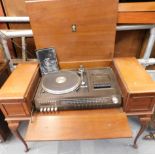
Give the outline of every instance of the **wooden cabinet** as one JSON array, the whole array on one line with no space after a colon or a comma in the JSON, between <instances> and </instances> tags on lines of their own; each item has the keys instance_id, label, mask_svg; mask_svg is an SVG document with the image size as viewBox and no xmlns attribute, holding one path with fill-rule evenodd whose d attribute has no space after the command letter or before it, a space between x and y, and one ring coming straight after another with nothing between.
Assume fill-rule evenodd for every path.
<instances>
[{"instance_id":1,"label":"wooden cabinet","mask_svg":"<svg viewBox=\"0 0 155 155\"><path fill-rule=\"evenodd\" d=\"M152 114L153 114L155 102L155 83L151 77L146 71L144 67L140 64L139 63L137 59L133 57L130 57L126 58L115 58L113 62L113 67L115 72L122 91L123 97L123 110L129 115L134 115L139 116L141 127L134 141L134 147L137 148L137 144L136 144L139 137L147 127L149 122L150 122Z\"/></svg>"},{"instance_id":2,"label":"wooden cabinet","mask_svg":"<svg viewBox=\"0 0 155 155\"><path fill-rule=\"evenodd\" d=\"M2 87L0 91L0 101L1 109L3 112L7 120L8 117L26 117L30 116L32 107L32 100L36 90L39 79L39 67L37 63L26 63L24 64L19 64L13 72L9 77L5 83Z\"/></svg>"},{"instance_id":3,"label":"wooden cabinet","mask_svg":"<svg viewBox=\"0 0 155 155\"><path fill-rule=\"evenodd\" d=\"M10 132L6 121L4 119L4 115L2 113L0 109L0 142L1 142L5 141L8 136ZM0 67L0 87L2 86L8 77L10 73L10 71L9 67L8 62L4 63L6 62L2 62L2 59L0 59L1 60Z\"/></svg>"},{"instance_id":4,"label":"wooden cabinet","mask_svg":"<svg viewBox=\"0 0 155 155\"><path fill-rule=\"evenodd\" d=\"M116 23L126 23L130 21L130 23L139 23L139 21L143 23L150 23L150 21L146 21L147 18L140 18L136 16L134 21L130 19L136 14L131 12L127 15L120 8L117 19L117 4L115 0L97 0L99 1L89 0L82 1L74 0L65 0L61 1L57 0L46 1L40 0L42 1L27 1L26 5L31 21L31 25L33 30L35 42L37 48L51 47L51 46L56 48L59 63L61 68L77 68L81 64L87 67L97 67L110 66L113 58L113 56L118 56L122 55L127 56L127 54L121 54L118 49L117 53L114 53L114 49L116 29ZM37 114L33 117L35 122L29 124L27 139L36 140L39 135L39 140L70 139L74 139L109 138L112 136L115 138L120 137L129 136L130 134L125 113L118 111L114 113L110 110L104 115L105 110L100 111L94 110L81 115L82 111L75 112L57 113L53 115L47 114L43 116L37 115ZM25 142L17 131L20 121L25 119L30 116L31 110L31 101L39 80L38 66L30 64L23 64L18 66L7 81L0 92L0 99L1 107L9 123L9 127L16 136L21 139L28 152L28 148ZM141 115L152 114L154 103L154 84L146 73L134 58L129 58L127 60L123 57L124 61L114 61L114 65L122 90L124 103L123 108L128 114ZM144 118L140 118L143 125L140 131L142 131L150 118L148 116ZM135 87L134 83L135 79L140 84ZM130 55L138 56L140 54L131 53L129 49ZM140 134L139 132L134 143L135 145ZM88 129L94 129L93 131L89 130L87 137L85 137ZM144 13L138 12L135 13L144 16ZM135 39L131 39L131 44L135 43ZM137 75L132 71L136 68ZM57 135L50 134L56 131ZM148 79L150 80L150 84L147 83ZM109 7L105 7L103 10L103 6L111 6ZM89 128L84 128L86 124ZM127 130L127 135L122 135L126 132ZM151 21L154 23L154 17ZM122 52L126 51L121 48ZM143 39L143 35L139 37ZM138 50L142 46L138 46ZM7 0L12 3L12 0ZM148 13L152 15L155 13ZM43 16L45 18L39 18ZM123 81L129 81L127 83ZM63 138L62 136L67 136Z\"/></svg>"},{"instance_id":5,"label":"wooden cabinet","mask_svg":"<svg viewBox=\"0 0 155 155\"><path fill-rule=\"evenodd\" d=\"M2 87L0 91L0 107L2 111L5 116L5 119L8 123L10 129L14 135L21 139L25 146L27 146L27 145L17 130L19 126L19 120L23 120L30 119L30 117L32 109L32 101L40 78L39 67L38 63L22 63L24 64L19 64L11 74Z\"/></svg>"},{"instance_id":6,"label":"wooden cabinet","mask_svg":"<svg viewBox=\"0 0 155 155\"><path fill-rule=\"evenodd\" d=\"M119 81L123 95L123 110L129 114L136 115L152 114L153 112L155 101L155 82L153 81L151 77L146 71L138 62L139 61L135 59L137 58L117 58L115 59L114 60L114 69Z\"/></svg>"}]
</instances>

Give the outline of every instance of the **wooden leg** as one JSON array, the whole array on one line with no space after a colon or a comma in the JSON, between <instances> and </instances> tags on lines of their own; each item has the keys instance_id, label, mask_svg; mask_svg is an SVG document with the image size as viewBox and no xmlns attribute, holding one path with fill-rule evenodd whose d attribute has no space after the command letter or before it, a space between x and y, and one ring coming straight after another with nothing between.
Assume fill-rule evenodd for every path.
<instances>
[{"instance_id":1,"label":"wooden leg","mask_svg":"<svg viewBox=\"0 0 155 155\"><path fill-rule=\"evenodd\" d=\"M19 121L10 121L12 122L8 122L8 125L12 133L24 144L25 148L25 152L28 152L29 150L29 149L25 141L21 135L20 134L18 130L19 125Z\"/></svg>"},{"instance_id":2,"label":"wooden leg","mask_svg":"<svg viewBox=\"0 0 155 155\"><path fill-rule=\"evenodd\" d=\"M133 147L136 148L138 148L137 141L138 139L147 127L149 122L150 122L151 118L152 117L140 117L140 121L141 125L140 129L135 138L134 141Z\"/></svg>"}]
</instances>

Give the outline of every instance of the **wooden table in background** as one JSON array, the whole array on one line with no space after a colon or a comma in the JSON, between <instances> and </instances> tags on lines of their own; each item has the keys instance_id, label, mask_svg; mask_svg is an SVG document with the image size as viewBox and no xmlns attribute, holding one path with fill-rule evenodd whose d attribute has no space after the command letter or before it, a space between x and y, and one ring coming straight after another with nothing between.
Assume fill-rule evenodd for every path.
<instances>
[{"instance_id":1,"label":"wooden table in background","mask_svg":"<svg viewBox=\"0 0 155 155\"><path fill-rule=\"evenodd\" d=\"M0 109L0 140L1 142L5 141L8 136L10 132L10 131L8 127L7 122L4 120L5 118ZM0 87L2 86L8 77L10 73L10 71L9 67L8 62L4 62L2 63L1 61L0 66ZM2 57L0 57L0 60L2 60Z\"/></svg>"}]
</instances>

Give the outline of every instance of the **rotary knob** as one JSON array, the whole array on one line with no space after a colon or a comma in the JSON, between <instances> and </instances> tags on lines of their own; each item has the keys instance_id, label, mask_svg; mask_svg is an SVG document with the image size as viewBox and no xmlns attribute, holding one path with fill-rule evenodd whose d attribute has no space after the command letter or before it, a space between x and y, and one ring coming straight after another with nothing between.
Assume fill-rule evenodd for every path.
<instances>
[{"instance_id":1,"label":"rotary knob","mask_svg":"<svg viewBox=\"0 0 155 155\"><path fill-rule=\"evenodd\" d=\"M43 110L45 113L47 110L46 106Z\"/></svg>"},{"instance_id":2,"label":"rotary knob","mask_svg":"<svg viewBox=\"0 0 155 155\"><path fill-rule=\"evenodd\" d=\"M51 112L54 110L53 105L51 108Z\"/></svg>"},{"instance_id":3,"label":"rotary knob","mask_svg":"<svg viewBox=\"0 0 155 155\"><path fill-rule=\"evenodd\" d=\"M57 106L55 106L54 111L57 111L58 110Z\"/></svg>"},{"instance_id":4,"label":"rotary knob","mask_svg":"<svg viewBox=\"0 0 155 155\"><path fill-rule=\"evenodd\" d=\"M118 98L115 96L112 97L112 101L114 104L118 104L119 101Z\"/></svg>"},{"instance_id":5,"label":"rotary knob","mask_svg":"<svg viewBox=\"0 0 155 155\"><path fill-rule=\"evenodd\" d=\"M43 112L43 108L40 108L40 112Z\"/></svg>"},{"instance_id":6,"label":"rotary knob","mask_svg":"<svg viewBox=\"0 0 155 155\"><path fill-rule=\"evenodd\" d=\"M50 108L48 106L47 111L48 112L50 112Z\"/></svg>"}]
</instances>

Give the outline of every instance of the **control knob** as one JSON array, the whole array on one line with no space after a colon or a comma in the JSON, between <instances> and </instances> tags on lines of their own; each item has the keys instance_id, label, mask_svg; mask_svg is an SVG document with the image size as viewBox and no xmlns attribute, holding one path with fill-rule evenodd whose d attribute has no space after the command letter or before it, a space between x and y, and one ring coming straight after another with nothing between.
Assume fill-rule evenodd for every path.
<instances>
[{"instance_id":1,"label":"control knob","mask_svg":"<svg viewBox=\"0 0 155 155\"><path fill-rule=\"evenodd\" d=\"M48 112L50 112L50 108L48 106L47 111Z\"/></svg>"},{"instance_id":2,"label":"control knob","mask_svg":"<svg viewBox=\"0 0 155 155\"><path fill-rule=\"evenodd\" d=\"M52 105L51 110L52 112L54 109Z\"/></svg>"},{"instance_id":3,"label":"control knob","mask_svg":"<svg viewBox=\"0 0 155 155\"><path fill-rule=\"evenodd\" d=\"M112 101L114 104L118 104L119 101L118 98L115 96L112 97Z\"/></svg>"},{"instance_id":4,"label":"control knob","mask_svg":"<svg viewBox=\"0 0 155 155\"><path fill-rule=\"evenodd\" d=\"M40 108L40 112L43 112L43 108Z\"/></svg>"},{"instance_id":5,"label":"control knob","mask_svg":"<svg viewBox=\"0 0 155 155\"><path fill-rule=\"evenodd\" d=\"M55 106L54 111L57 111L58 110L57 106Z\"/></svg>"},{"instance_id":6,"label":"control knob","mask_svg":"<svg viewBox=\"0 0 155 155\"><path fill-rule=\"evenodd\" d=\"M48 111L47 110L46 106L44 109L44 112Z\"/></svg>"}]
</instances>

